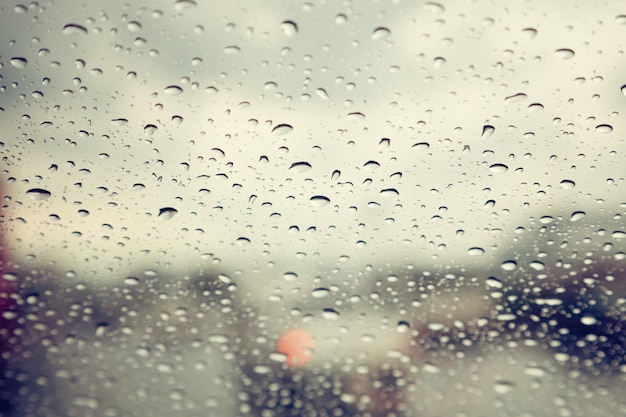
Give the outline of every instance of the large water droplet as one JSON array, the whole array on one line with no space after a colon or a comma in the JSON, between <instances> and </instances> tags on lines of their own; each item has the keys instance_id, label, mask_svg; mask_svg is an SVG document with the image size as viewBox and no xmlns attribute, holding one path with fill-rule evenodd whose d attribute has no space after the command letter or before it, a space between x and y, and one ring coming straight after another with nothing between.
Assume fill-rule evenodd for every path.
<instances>
[{"instance_id":1,"label":"large water droplet","mask_svg":"<svg viewBox=\"0 0 626 417\"><path fill-rule=\"evenodd\" d=\"M613 127L611 125L605 124L601 124L596 126L595 130L600 133L609 133L613 131Z\"/></svg>"},{"instance_id":2,"label":"large water droplet","mask_svg":"<svg viewBox=\"0 0 626 417\"><path fill-rule=\"evenodd\" d=\"M178 212L175 208L169 207L164 207L159 210L158 218L162 219L163 220L168 220L172 218Z\"/></svg>"},{"instance_id":3,"label":"large water droplet","mask_svg":"<svg viewBox=\"0 0 626 417\"><path fill-rule=\"evenodd\" d=\"M28 63L27 59L25 58L19 57L15 57L10 59L10 63L13 67L20 68L25 68Z\"/></svg>"},{"instance_id":4,"label":"large water droplet","mask_svg":"<svg viewBox=\"0 0 626 417\"><path fill-rule=\"evenodd\" d=\"M288 20L286 20L281 23L281 27L285 35L291 37L291 36L295 36L298 32L298 26L294 21Z\"/></svg>"},{"instance_id":5,"label":"large water droplet","mask_svg":"<svg viewBox=\"0 0 626 417\"><path fill-rule=\"evenodd\" d=\"M83 26L77 24L71 23L70 24L66 24L63 28L62 33L65 35L82 34L86 34L88 33L87 29Z\"/></svg>"},{"instance_id":6,"label":"large water droplet","mask_svg":"<svg viewBox=\"0 0 626 417\"><path fill-rule=\"evenodd\" d=\"M169 95L174 96L180 95L183 91L184 90L180 87L175 85L170 85L164 89L165 94Z\"/></svg>"},{"instance_id":7,"label":"large water droplet","mask_svg":"<svg viewBox=\"0 0 626 417\"><path fill-rule=\"evenodd\" d=\"M493 134L495 131L495 130L494 126L490 125L484 125L482 131L481 139L486 139L493 135Z\"/></svg>"},{"instance_id":8,"label":"large water droplet","mask_svg":"<svg viewBox=\"0 0 626 417\"><path fill-rule=\"evenodd\" d=\"M587 214L583 211L576 211L571 214L570 221L574 222L583 219L586 215Z\"/></svg>"},{"instance_id":9,"label":"large water droplet","mask_svg":"<svg viewBox=\"0 0 626 417\"><path fill-rule=\"evenodd\" d=\"M300 173L305 172L311 169L312 168L311 164L305 161L301 162L298 162L292 163L289 169L295 172Z\"/></svg>"},{"instance_id":10,"label":"large water droplet","mask_svg":"<svg viewBox=\"0 0 626 417\"><path fill-rule=\"evenodd\" d=\"M571 49L565 48L560 48L562 49L557 49L555 52L557 56L558 57L562 59L569 59L574 57L575 56L575 52Z\"/></svg>"},{"instance_id":11,"label":"large water droplet","mask_svg":"<svg viewBox=\"0 0 626 417\"><path fill-rule=\"evenodd\" d=\"M414 144L412 147L413 150L416 150L421 151L429 149L430 146L428 142L421 142Z\"/></svg>"},{"instance_id":12,"label":"large water droplet","mask_svg":"<svg viewBox=\"0 0 626 417\"><path fill-rule=\"evenodd\" d=\"M494 172L495 173L503 173L507 171L508 170L508 166L504 164L496 163L498 164L493 164L489 167L490 171Z\"/></svg>"},{"instance_id":13,"label":"large water droplet","mask_svg":"<svg viewBox=\"0 0 626 417\"><path fill-rule=\"evenodd\" d=\"M286 124L279 124L272 129L272 133L279 136L284 135L292 131L293 129L292 125Z\"/></svg>"},{"instance_id":14,"label":"large water droplet","mask_svg":"<svg viewBox=\"0 0 626 417\"><path fill-rule=\"evenodd\" d=\"M330 199L325 196L317 195L310 198L310 201L312 205L318 207L322 207L327 205L330 203Z\"/></svg>"},{"instance_id":15,"label":"large water droplet","mask_svg":"<svg viewBox=\"0 0 626 417\"><path fill-rule=\"evenodd\" d=\"M34 200L38 201L46 199L50 197L52 193L47 190L39 188L34 188L27 191L27 195Z\"/></svg>"},{"instance_id":16,"label":"large water droplet","mask_svg":"<svg viewBox=\"0 0 626 417\"><path fill-rule=\"evenodd\" d=\"M379 40L389 36L391 32L388 28L384 27L377 27L373 32L371 38L374 40Z\"/></svg>"},{"instance_id":17,"label":"large water droplet","mask_svg":"<svg viewBox=\"0 0 626 417\"><path fill-rule=\"evenodd\" d=\"M575 182L571 180L565 179L566 180L562 180L560 183L561 188L566 189L571 189L575 187Z\"/></svg>"}]
</instances>

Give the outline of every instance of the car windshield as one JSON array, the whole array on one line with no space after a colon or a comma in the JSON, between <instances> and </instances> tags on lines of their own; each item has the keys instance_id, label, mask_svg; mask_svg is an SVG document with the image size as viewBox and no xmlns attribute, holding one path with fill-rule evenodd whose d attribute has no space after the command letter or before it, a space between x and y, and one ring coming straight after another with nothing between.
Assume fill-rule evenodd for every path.
<instances>
[{"instance_id":1,"label":"car windshield","mask_svg":"<svg viewBox=\"0 0 626 417\"><path fill-rule=\"evenodd\" d=\"M626 10L622 1L512 1L292 0L33 1L0 3L0 140L2 209L0 213L0 416L153 416L364 417L511 416L626 416L626 117Z\"/></svg>"}]
</instances>

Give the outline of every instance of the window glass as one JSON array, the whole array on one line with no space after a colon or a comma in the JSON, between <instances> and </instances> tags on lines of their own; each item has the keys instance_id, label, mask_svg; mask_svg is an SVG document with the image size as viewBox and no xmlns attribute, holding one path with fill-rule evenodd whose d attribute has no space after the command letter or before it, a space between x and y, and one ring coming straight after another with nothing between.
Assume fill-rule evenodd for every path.
<instances>
[{"instance_id":1,"label":"window glass","mask_svg":"<svg viewBox=\"0 0 626 417\"><path fill-rule=\"evenodd\" d=\"M195 0L78 2L73 1L3 2L0 6L0 155L2 163L0 318L0 415L13 416L524 416L620 416L626 414L626 233L625 212L626 10L620 1L304 1L222 2Z\"/></svg>"}]
</instances>

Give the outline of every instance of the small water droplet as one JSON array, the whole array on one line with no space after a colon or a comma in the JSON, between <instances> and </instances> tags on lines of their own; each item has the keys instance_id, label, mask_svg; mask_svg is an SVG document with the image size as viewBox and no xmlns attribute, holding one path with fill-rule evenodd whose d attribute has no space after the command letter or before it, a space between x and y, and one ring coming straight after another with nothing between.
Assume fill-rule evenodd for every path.
<instances>
[{"instance_id":1,"label":"small water droplet","mask_svg":"<svg viewBox=\"0 0 626 417\"><path fill-rule=\"evenodd\" d=\"M366 118L366 117L363 113L359 112L352 112L347 115L349 119L354 120L362 120Z\"/></svg>"},{"instance_id":2,"label":"small water droplet","mask_svg":"<svg viewBox=\"0 0 626 417\"><path fill-rule=\"evenodd\" d=\"M503 173L507 171L508 170L508 166L504 164L496 163L497 164L493 164L489 167L490 171L494 172L495 173Z\"/></svg>"},{"instance_id":3,"label":"small water droplet","mask_svg":"<svg viewBox=\"0 0 626 417\"><path fill-rule=\"evenodd\" d=\"M292 125L286 124L279 124L273 128L271 132L273 134L280 136L284 135L291 132L293 129Z\"/></svg>"},{"instance_id":4,"label":"small water droplet","mask_svg":"<svg viewBox=\"0 0 626 417\"><path fill-rule=\"evenodd\" d=\"M428 362L425 362L423 366L423 370L427 373L435 374L440 372L440 368L432 363Z\"/></svg>"},{"instance_id":5,"label":"small water droplet","mask_svg":"<svg viewBox=\"0 0 626 417\"><path fill-rule=\"evenodd\" d=\"M52 193L47 190L39 188L34 188L27 191L27 195L32 199L38 201L46 199L50 197Z\"/></svg>"},{"instance_id":6,"label":"small water droplet","mask_svg":"<svg viewBox=\"0 0 626 417\"><path fill-rule=\"evenodd\" d=\"M557 56L561 59L570 59L574 57L575 56L575 52L571 49L565 48L560 48L562 49L557 49L555 52Z\"/></svg>"},{"instance_id":7,"label":"small water droplet","mask_svg":"<svg viewBox=\"0 0 626 417\"><path fill-rule=\"evenodd\" d=\"M322 311L322 317L327 320L336 320L340 317L340 313L339 312L335 310L330 308L327 308Z\"/></svg>"},{"instance_id":8,"label":"small water droplet","mask_svg":"<svg viewBox=\"0 0 626 417\"><path fill-rule=\"evenodd\" d=\"M111 122L114 125L120 127L126 125L128 122L128 120L123 118L118 118L116 119L112 119Z\"/></svg>"},{"instance_id":9,"label":"small water droplet","mask_svg":"<svg viewBox=\"0 0 626 417\"><path fill-rule=\"evenodd\" d=\"M326 100L330 99L330 98L326 90L322 88L318 88L317 90L316 88L316 94L321 98L324 100Z\"/></svg>"},{"instance_id":10,"label":"small water droplet","mask_svg":"<svg viewBox=\"0 0 626 417\"><path fill-rule=\"evenodd\" d=\"M330 203L330 199L325 196L317 195L310 198L310 200L311 204L316 207L322 207L327 205Z\"/></svg>"},{"instance_id":11,"label":"small water droplet","mask_svg":"<svg viewBox=\"0 0 626 417\"><path fill-rule=\"evenodd\" d=\"M612 232L611 237L617 239L622 239L626 238L626 232L621 230L616 230Z\"/></svg>"},{"instance_id":12,"label":"small water droplet","mask_svg":"<svg viewBox=\"0 0 626 417\"><path fill-rule=\"evenodd\" d=\"M168 220L175 216L176 215L178 211L174 208L170 207L166 207L159 209L158 219L159 218L163 220Z\"/></svg>"},{"instance_id":13,"label":"small water droplet","mask_svg":"<svg viewBox=\"0 0 626 417\"><path fill-rule=\"evenodd\" d=\"M281 27L285 35L290 37L294 36L298 34L298 25L293 21L289 20L286 20L281 23Z\"/></svg>"},{"instance_id":14,"label":"small water droplet","mask_svg":"<svg viewBox=\"0 0 626 417\"><path fill-rule=\"evenodd\" d=\"M398 190L394 188L389 188L387 189L382 189L380 192L381 195L387 197L395 197L400 195L398 194L400 194Z\"/></svg>"},{"instance_id":15,"label":"small water droplet","mask_svg":"<svg viewBox=\"0 0 626 417\"><path fill-rule=\"evenodd\" d=\"M298 162L292 163L289 169L295 172L300 173L305 172L311 169L312 167L310 163L304 161L302 162Z\"/></svg>"},{"instance_id":16,"label":"small water droplet","mask_svg":"<svg viewBox=\"0 0 626 417\"><path fill-rule=\"evenodd\" d=\"M388 28L384 27L377 27L373 32L371 36L372 40L379 40L387 37L391 35L391 32Z\"/></svg>"},{"instance_id":17,"label":"small water droplet","mask_svg":"<svg viewBox=\"0 0 626 417\"><path fill-rule=\"evenodd\" d=\"M575 183L574 181L565 179L566 180L562 180L560 183L561 188L566 189L571 189L575 187Z\"/></svg>"},{"instance_id":18,"label":"small water droplet","mask_svg":"<svg viewBox=\"0 0 626 417\"><path fill-rule=\"evenodd\" d=\"M149 135L153 135L158 129L157 126L156 126L152 124L146 124L148 125L144 126L144 132Z\"/></svg>"},{"instance_id":19,"label":"small water droplet","mask_svg":"<svg viewBox=\"0 0 626 417\"><path fill-rule=\"evenodd\" d=\"M15 57L10 59L10 63L13 67L20 68L24 68L27 66L28 62L26 58L19 57Z\"/></svg>"},{"instance_id":20,"label":"small water droplet","mask_svg":"<svg viewBox=\"0 0 626 417\"><path fill-rule=\"evenodd\" d=\"M66 24L63 28L62 33L65 35L82 34L86 34L88 33L87 29L83 26L77 24L71 23L70 24Z\"/></svg>"},{"instance_id":21,"label":"small water droplet","mask_svg":"<svg viewBox=\"0 0 626 417\"><path fill-rule=\"evenodd\" d=\"M286 272L283 274L283 278L287 281L291 282L295 281L298 277L298 275L294 272Z\"/></svg>"},{"instance_id":22,"label":"small water droplet","mask_svg":"<svg viewBox=\"0 0 626 417\"><path fill-rule=\"evenodd\" d=\"M598 321L595 317L591 316L583 316L582 318L581 316L580 322L585 325L593 325L597 323Z\"/></svg>"},{"instance_id":23,"label":"small water droplet","mask_svg":"<svg viewBox=\"0 0 626 417\"><path fill-rule=\"evenodd\" d=\"M600 133L609 133L613 131L613 127L611 125L607 124L601 124L596 126L595 130Z\"/></svg>"},{"instance_id":24,"label":"small water droplet","mask_svg":"<svg viewBox=\"0 0 626 417\"><path fill-rule=\"evenodd\" d=\"M479 247L472 247L468 249L468 254L474 256L482 255L486 252L485 251L483 248Z\"/></svg>"},{"instance_id":25,"label":"small water droplet","mask_svg":"<svg viewBox=\"0 0 626 417\"><path fill-rule=\"evenodd\" d=\"M545 269L545 265L543 262L536 260L531 262L530 262L529 266L533 269L539 271L540 271Z\"/></svg>"},{"instance_id":26,"label":"small water droplet","mask_svg":"<svg viewBox=\"0 0 626 417\"><path fill-rule=\"evenodd\" d=\"M165 94L169 95L174 96L180 95L183 91L184 90L180 87L175 85L170 85L164 89Z\"/></svg>"},{"instance_id":27,"label":"small water droplet","mask_svg":"<svg viewBox=\"0 0 626 417\"><path fill-rule=\"evenodd\" d=\"M406 333L410 328L410 326L408 322L404 321L400 321L397 323L396 330L399 333Z\"/></svg>"},{"instance_id":28,"label":"small water droplet","mask_svg":"<svg viewBox=\"0 0 626 417\"><path fill-rule=\"evenodd\" d=\"M530 39L535 38L538 32L536 29L532 28L526 28L522 30L522 33L527 37L525 38Z\"/></svg>"},{"instance_id":29,"label":"small water droplet","mask_svg":"<svg viewBox=\"0 0 626 417\"><path fill-rule=\"evenodd\" d=\"M191 8L197 6L197 2L194 0L176 0L175 5L174 3L174 8L176 11L180 11Z\"/></svg>"},{"instance_id":30,"label":"small water droplet","mask_svg":"<svg viewBox=\"0 0 626 417\"><path fill-rule=\"evenodd\" d=\"M620 89L622 93L622 94L626 96L626 84L625 84L621 86Z\"/></svg>"},{"instance_id":31,"label":"small water droplet","mask_svg":"<svg viewBox=\"0 0 626 417\"><path fill-rule=\"evenodd\" d=\"M487 286L491 288L499 288L497 289L503 288L503 283L498 278L494 277L488 277L486 281Z\"/></svg>"},{"instance_id":32,"label":"small water droplet","mask_svg":"<svg viewBox=\"0 0 626 417\"><path fill-rule=\"evenodd\" d=\"M514 382L503 380L499 380L494 383L493 389L499 394L505 394L510 392L515 386Z\"/></svg>"}]
</instances>

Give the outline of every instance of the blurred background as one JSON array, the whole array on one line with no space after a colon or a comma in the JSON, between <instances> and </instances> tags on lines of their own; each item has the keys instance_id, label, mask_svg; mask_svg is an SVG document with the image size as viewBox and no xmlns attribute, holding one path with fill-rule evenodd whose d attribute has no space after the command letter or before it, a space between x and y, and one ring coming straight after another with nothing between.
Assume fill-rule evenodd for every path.
<instances>
[{"instance_id":1,"label":"blurred background","mask_svg":"<svg viewBox=\"0 0 626 417\"><path fill-rule=\"evenodd\" d=\"M355 1L333 2L272 1L268 2L178 0L154 2L5 2L0 5L0 154L2 161L0 324L0 416L31 416L550 416L625 415L626 207L624 143L626 11L621 2ZM311 338L296 348L276 344L294 328Z\"/></svg>"}]
</instances>

